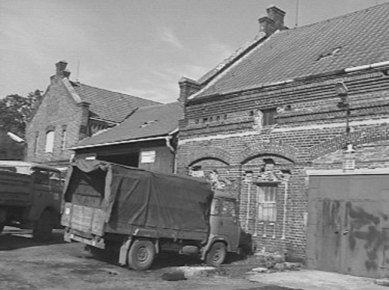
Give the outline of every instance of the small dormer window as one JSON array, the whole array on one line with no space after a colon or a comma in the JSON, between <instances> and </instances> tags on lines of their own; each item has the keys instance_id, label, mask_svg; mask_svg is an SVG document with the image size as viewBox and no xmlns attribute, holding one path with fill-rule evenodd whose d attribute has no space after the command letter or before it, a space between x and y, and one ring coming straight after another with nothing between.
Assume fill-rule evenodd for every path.
<instances>
[{"instance_id":1,"label":"small dormer window","mask_svg":"<svg viewBox=\"0 0 389 290\"><path fill-rule=\"evenodd\" d=\"M341 49L341 47L335 47L337 48L333 48L329 50L323 52L318 56L317 60L319 61L319 60L335 56Z\"/></svg>"},{"instance_id":2,"label":"small dormer window","mask_svg":"<svg viewBox=\"0 0 389 290\"><path fill-rule=\"evenodd\" d=\"M158 120L150 120L152 121L147 121L143 123L143 124L138 127L143 128L151 124L152 124Z\"/></svg>"}]
</instances>

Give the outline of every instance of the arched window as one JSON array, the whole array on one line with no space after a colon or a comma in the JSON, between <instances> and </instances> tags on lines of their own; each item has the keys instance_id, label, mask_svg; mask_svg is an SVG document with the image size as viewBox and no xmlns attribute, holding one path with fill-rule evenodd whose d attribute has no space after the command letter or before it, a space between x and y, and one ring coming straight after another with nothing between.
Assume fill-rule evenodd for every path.
<instances>
[{"instance_id":1,"label":"arched window","mask_svg":"<svg viewBox=\"0 0 389 290\"><path fill-rule=\"evenodd\" d=\"M54 130L51 130L46 132L46 143L45 152L47 153L51 153L53 152L54 144Z\"/></svg>"}]
</instances>

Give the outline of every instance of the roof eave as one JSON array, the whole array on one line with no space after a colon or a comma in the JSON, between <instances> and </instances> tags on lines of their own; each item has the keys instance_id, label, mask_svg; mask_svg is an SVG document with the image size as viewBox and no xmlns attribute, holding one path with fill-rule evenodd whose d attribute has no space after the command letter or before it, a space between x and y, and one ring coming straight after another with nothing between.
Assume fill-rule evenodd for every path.
<instances>
[{"instance_id":1,"label":"roof eave","mask_svg":"<svg viewBox=\"0 0 389 290\"><path fill-rule=\"evenodd\" d=\"M146 138L143 138L127 140L113 142L96 144L86 145L77 146L69 148L67 149L73 150L86 149L91 148L108 146L115 145L127 144L131 143L142 142L160 140L164 140L165 138L170 136L169 134L165 134L163 135Z\"/></svg>"}]
</instances>

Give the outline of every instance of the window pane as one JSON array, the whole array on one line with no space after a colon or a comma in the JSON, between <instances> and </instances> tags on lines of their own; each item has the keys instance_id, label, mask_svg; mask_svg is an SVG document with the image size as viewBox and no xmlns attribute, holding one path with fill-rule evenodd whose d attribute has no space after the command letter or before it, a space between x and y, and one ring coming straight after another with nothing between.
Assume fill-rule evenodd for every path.
<instances>
[{"instance_id":1,"label":"window pane","mask_svg":"<svg viewBox=\"0 0 389 290\"><path fill-rule=\"evenodd\" d=\"M219 215L220 213L220 201L219 199L215 199L212 201L211 214L212 215Z\"/></svg>"},{"instance_id":2,"label":"window pane","mask_svg":"<svg viewBox=\"0 0 389 290\"><path fill-rule=\"evenodd\" d=\"M233 201L225 200L223 202L222 215L225 216L230 216L234 217L236 216L235 207L235 203Z\"/></svg>"},{"instance_id":3,"label":"window pane","mask_svg":"<svg viewBox=\"0 0 389 290\"><path fill-rule=\"evenodd\" d=\"M46 133L46 144L45 151L48 152L53 152L54 142L54 131L50 131Z\"/></svg>"},{"instance_id":4,"label":"window pane","mask_svg":"<svg viewBox=\"0 0 389 290\"><path fill-rule=\"evenodd\" d=\"M258 201L257 210L257 215L259 220L262 221L274 222L276 221L277 211L276 196L277 198L277 186L275 185L265 185L263 186L259 186L258 189L258 194L257 203Z\"/></svg>"}]
</instances>

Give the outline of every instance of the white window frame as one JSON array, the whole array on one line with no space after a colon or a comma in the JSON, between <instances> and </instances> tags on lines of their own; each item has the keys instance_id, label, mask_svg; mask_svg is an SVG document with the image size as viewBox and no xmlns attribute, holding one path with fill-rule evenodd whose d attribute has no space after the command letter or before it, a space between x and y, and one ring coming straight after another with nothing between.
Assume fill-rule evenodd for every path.
<instances>
[{"instance_id":1,"label":"white window frame","mask_svg":"<svg viewBox=\"0 0 389 290\"><path fill-rule=\"evenodd\" d=\"M275 223L277 220L277 194L278 184L274 183L268 184L269 183L263 184L259 183L257 186L257 215L258 221L263 222L270 222Z\"/></svg>"},{"instance_id":2,"label":"white window frame","mask_svg":"<svg viewBox=\"0 0 389 290\"><path fill-rule=\"evenodd\" d=\"M48 153L53 153L54 148L54 144L55 132L54 130L50 130L46 132L46 139L45 152Z\"/></svg>"}]
</instances>

